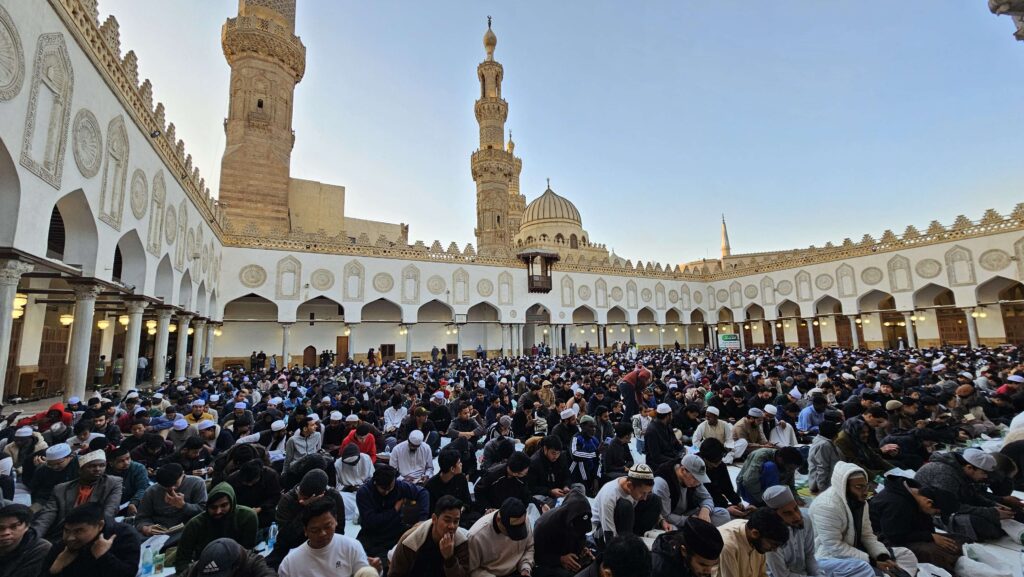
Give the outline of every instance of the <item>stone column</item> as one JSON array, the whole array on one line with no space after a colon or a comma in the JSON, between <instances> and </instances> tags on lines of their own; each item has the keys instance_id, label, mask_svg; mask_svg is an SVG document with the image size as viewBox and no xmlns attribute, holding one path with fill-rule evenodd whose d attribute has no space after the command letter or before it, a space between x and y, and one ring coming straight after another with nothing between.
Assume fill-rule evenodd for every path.
<instances>
[{"instance_id":1,"label":"stone column","mask_svg":"<svg viewBox=\"0 0 1024 577\"><path fill-rule=\"evenodd\" d=\"M17 288L22 275L32 270L32 265L16 259L2 259L0 263L0 399L4 399L6 371L9 358L10 344L13 331L13 320L14 299L17 293Z\"/></svg>"},{"instance_id":2,"label":"stone column","mask_svg":"<svg viewBox=\"0 0 1024 577\"><path fill-rule=\"evenodd\" d=\"M411 364L412 360L412 331L410 326L406 326L405 345L405 361Z\"/></svg>"},{"instance_id":3,"label":"stone column","mask_svg":"<svg viewBox=\"0 0 1024 577\"><path fill-rule=\"evenodd\" d=\"M456 324L455 326L457 341L457 349L456 358L461 360L462 356L461 331L460 329L461 325Z\"/></svg>"},{"instance_id":4,"label":"stone column","mask_svg":"<svg viewBox=\"0 0 1024 577\"><path fill-rule=\"evenodd\" d=\"M909 349L917 349L916 338L913 323L911 320L912 312L901 312L904 319L907 337L907 345Z\"/></svg>"},{"instance_id":5,"label":"stone column","mask_svg":"<svg viewBox=\"0 0 1024 577\"><path fill-rule=\"evenodd\" d=\"M123 395L136 387L136 383L140 344L143 323L142 316L148 302L139 300L130 300L125 302L130 321L126 333L124 355L124 366L120 390Z\"/></svg>"},{"instance_id":6,"label":"stone column","mask_svg":"<svg viewBox=\"0 0 1024 577\"><path fill-rule=\"evenodd\" d=\"M814 332L813 327L814 317L809 317L804 319L806 323L807 327L809 343L809 348L813 349L817 346L815 340Z\"/></svg>"},{"instance_id":7,"label":"stone column","mask_svg":"<svg viewBox=\"0 0 1024 577\"><path fill-rule=\"evenodd\" d=\"M282 328L282 360L279 364L279 369L290 367L290 330L293 324L294 323L280 323ZM377 351L378 357L381 351Z\"/></svg>"},{"instance_id":8,"label":"stone column","mask_svg":"<svg viewBox=\"0 0 1024 577\"><path fill-rule=\"evenodd\" d=\"M629 345L633 345L636 341L635 336L635 329L634 325L629 325L629 331L628 329L629 339Z\"/></svg>"},{"instance_id":9,"label":"stone column","mask_svg":"<svg viewBox=\"0 0 1024 577\"><path fill-rule=\"evenodd\" d=\"M689 350L690 346L690 340L689 331L690 325L686 324L682 324L682 330L684 338L684 348Z\"/></svg>"},{"instance_id":10,"label":"stone column","mask_svg":"<svg viewBox=\"0 0 1024 577\"><path fill-rule=\"evenodd\" d=\"M741 346L741 350L747 350L748 346L745 339L745 335L742 323L736 323L736 330L739 337Z\"/></svg>"},{"instance_id":11,"label":"stone column","mask_svg":"<svg viewBox=\"0 0 1024 577\"><path fill-rule=\"evenodd\" d=\"M978 330L977 329L976 318L972 316L972 309L964 309L965 316L968 330L970 348L979 348Z\"/></svg>"},{"instance_id":12,"label":"stone column","mask_svg":"<svg viewBox=\"0 0 1024 577\"><path fill-rule=\"evenodd\" d=\"M658 337L658 341L659 349L664 349L664 329L663 325L657 325Z\"/></svg>"},{"instance_id":13,"label":"stone column","mask_svg":"<svg viewBox=\"0 0 1024 577\"><path fill-rule=\"evenodd\" d=\"M101 290L100 286L88 284L73 284L72 288L75 295L75 306L65 391L66 397L77 396L84 399L88 376L89 357L96 300Z\"/></svg>"},{"instance_id":14,"label":"stone column","mask_svg":"<svg viewBox=\"0 0 1024 577\"><path fill-rule=\"evenodd\" d=\"M851 331L852 347L854 349L860 348L858 333L858 326L855 317L849 315L848 319L850 326Z\"/></svg>"},{"instance_id":15,"label":"stone column","mask_svg":"<svg viewBox=\"0 0 1024 577\"><path fill-rule=\"evenodd\" d=\"M188 330L190 322L194 315L185 313L178 315L177 332L177 343L175 361L174 380L183 380L186 376L186 363L188 351Z\"/></svg>"},{"instance_id":16,"label":"stone column","mask_svg":"<svg viewBox=\"0 0 1024 577\"><path fill-rule=\"evenodd\" d=\"M192 356L193 358L190 377L199 377L203 372L202 368L204 359L205 347L205 339L207 320L201 317L195 319L193 323L193 337Z\"/></svg>"},{"instance_id":17,"label":"stone column","mask_svg":"<svg viewBox=\"0 0 1024 577\"><path fill-rule=\"evenodd\" d=\"M214 348L215 331L219 328L217 324L211 322L207 326L207 330L204 341L205 347L204 357L209 359L209 367L212 371L213 366Z\"/></svg>"},{"instance_id":18,"label":"stone column","mask_svg":"<svg viewBox=\"0 0 1024 577\"><path fill-rule=\"evenodd\" d=\"M169 337L169 331L170 321L173 314L173 309L166 307L162 307L157 310L157 328L154 351L152 362L152 367L153 383L157 385L165 380L167 369L167 352Z\"/></svg>"}]
</instances>

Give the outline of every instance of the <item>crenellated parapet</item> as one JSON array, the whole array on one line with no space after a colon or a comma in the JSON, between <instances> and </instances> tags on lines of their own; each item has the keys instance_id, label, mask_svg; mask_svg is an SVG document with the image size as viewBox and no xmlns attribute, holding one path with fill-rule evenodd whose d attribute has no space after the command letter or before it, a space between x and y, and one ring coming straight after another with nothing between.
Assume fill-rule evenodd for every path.
<instances>
[{"instance_id":1,"label":"crenellated parapet","mask_svg":"<svg viewBox=\"0 0 1024 577\"><path fill-rule=\"evenodd\" d=\"M252 15L241 15L226 20L222 28L222 47L228 63L233 65L241 56L256 55L276 61L287 68L293 77L295 83L300 82L304 75L306 62L306 50L300 38L292 33L288 28L270 19Z\"/></svg>"},{"instance_id":2,"label":"crenellated parapet","mask_svg":"<svg viewBox=\"0 0 1024 577\"><path fill-rule=\"evenodd\" d=\"M152 136L153 145L171 174L178 182L218 237L223 233L221 213L199 173L191 164L190 155L186 154L184 141L176 139L173 124L165 126L165 111L163 103L153 103L153 86L148 78L139 83L137 54L130 50L122 56L119 25L113 14L100 24L97 0L49 0L52 5L87 56L100 72L141 131Z\"/></svg>"}]
</instances>

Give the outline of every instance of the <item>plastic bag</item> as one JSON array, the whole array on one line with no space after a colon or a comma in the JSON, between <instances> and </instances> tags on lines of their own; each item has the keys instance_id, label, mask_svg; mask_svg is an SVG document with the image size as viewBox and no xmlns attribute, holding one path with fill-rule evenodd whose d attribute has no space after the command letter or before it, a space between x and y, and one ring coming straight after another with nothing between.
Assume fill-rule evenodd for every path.
<instances>
[{"instance_id":1,"label":"plastic bag","mask_svg":"<svg viewBox=\"0 0 1024 577\"><path fill-rule=\"evenodd\" d=\"M927 563L919 563L917 577L953 577L948 571L934 565Z\"/></svg>"},{"instance_id":2,"label":"plastic bag","mask_svg":"<svg viewBox=\"0 0 1024 577\"><path fill-rule=\"evenodd\" d=\"M979 544L964 544L963 549L963 554L957 561L954 572L958 575L969 575L973 577L1014 577L1012 568Z\"/></svg>"}]
</instances>

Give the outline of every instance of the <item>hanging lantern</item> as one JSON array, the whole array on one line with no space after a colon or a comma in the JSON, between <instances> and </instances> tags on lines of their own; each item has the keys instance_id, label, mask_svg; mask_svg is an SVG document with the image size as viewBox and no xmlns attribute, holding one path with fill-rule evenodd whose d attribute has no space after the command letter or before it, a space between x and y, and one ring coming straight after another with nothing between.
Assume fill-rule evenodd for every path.
<instances>
[{"instance_id":1,"label":"hanging lantern","mask_svg":"<svg viewBox=\"0 0 1024 577\"><path fill-rule=\"evenodd\" d=\"M21 318L24 314L24 309L20 308L14 308L12 312L12 317L13 319L17 319Z\"/></svg>"},{"instance_id":2,"label":"hanging lantern","mask_svg":"<svg viewBox=\"0 0 1024 577\"><path fill-rule=\"evenodd\" d=\"M193 327L189 327L187 331L187 333L189 336L193 335L195 331Z\"/></svg>"},{"instance_id":3,"label":"hanging lantern","mask_svg":"<svg viewBox=\"0 0 1024 577\"><path fill-rule=\"evenodd\" d=\"M168 328L169 333L175 333L177 330L177 325L173 324L170 324Z\"/></svg>"},{"instance_id":4,"label":"hanging lantern","mask_svg":"<svg viewBox=\"0 0 1024 577\"><path fill-rule=\"evenodd\" d=\"M66 327L71 325L74 321L73 315L65 313L65 314L60 315L59 320L60 324Z\"/></svg>"},{"instance_id":5,"label":"hanging lantern","mask_svg":"<svg viewBox=\"0 0 1024 577\"><path fill-rule=\"evenodd\" d=\"M24 308L28 301L27 295L21 293L17 293L14 298L13 304L15 308Z\"/></svg>"},{"instance_id":6,"label":"hanging lantern","mask_svg":"<svg viewBox=\"0 0 1024 577\"><path fill-rule=\"evenodd\" d=\"M346 327L344 331L344 335L347 336L349 336L351 332L351 329L347 327Z\"/></svg>"},{"instance_id":7,"label":"hanging lantern","mask_svg":"<svg viewBox=\"0 0 1024 577\"><path fill-rule=\"evenodd\" d=\"M156 328L158 324L156 320L148 320L146 323L146 327L151 330Z\"/></svg>"},{"instance_id":8,"label":"hanging lantern","mask_svg":"<svg viewBox=\"0 0 1024 577\"><path fill-rule=\"evenodd\" d=\"M122 315L118 317L118 321L121 326L126 327L129 325L130 321L130 317L127 315Z\"/></svg>"},{"instance_id":9,"label":"hanging lantern","mask_svg":"<svg viewBox=\"0 0 1024 577\"><path fill-rule=\"evenodd\" d=\"M109 321L105 318L101 319L97 322L97 327L101 330L106 330L109 326L110 325Z\"/></svg>"},{"instance_id":10,"label":"hanging lantern","mask_svg":"<svg viewBox=\"0 0 1024 577\"><path fill-rule=\"evenodd\" d=\"M148 335L152 336L156 334L157 331L156 328L148 328L147 331Z\"/></svg>"},{"instance_id":11,"label":"hanging lantern","mask_svg":"<svg viewBox=\"0 0 1024 577\"><path fill-rule=\"evenodd\" d=\"M220 327L216 327L213 332L214 336L216 337L220 337L222 334L222 330Z\"/></svg>"}]
</instances>

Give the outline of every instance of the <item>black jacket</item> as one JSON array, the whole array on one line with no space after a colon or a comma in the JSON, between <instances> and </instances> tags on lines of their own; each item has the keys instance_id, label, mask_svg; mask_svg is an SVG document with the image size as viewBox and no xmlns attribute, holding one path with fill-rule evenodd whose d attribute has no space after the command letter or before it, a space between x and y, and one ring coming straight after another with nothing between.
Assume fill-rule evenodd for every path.
<instances>
[{"instance_id":1,"label":"black jacket","mask_svg":"<svg viewBox=\"0 0 1024 577\"><path fill-rule=\"evenodd\" d=\"M662 463L679 460L681 446L670 427L659 419L653 419L644 434L646 462L655 471Z\"/></svg>"},{"instance_id":2,"label":"black jacket","mask_svg":"<svg viewBox=\"0 0 1024 577\"><path fill-rule=\"evenodd\" d=\"M41 573L44 561L51 547L49 542L39 537L33 529L29 528L16 548L7 555L0 555L0 577L35 577Z\"/></svg>"},{"instance_id":3,"label":"black jacket","mask_svg":"<svg viewBox=\"0 0 1024 577\"><path fill-rule=\"evenodd\" d=\"M554 569L561 568L560 556L571 553L579 554L586 544L586 534L592 529L590 504L585 495L577 490L573 490L565 498L561 505L551 509L538 519L534 528L534 557L536 566Z\"/></svg>"},{"instance_id":4,"label":"black jacket","mask_svg":"<svg viewBox=\"0 0 1024 577\"><path fill-rule=\"evenodd\" d=\"M139 567L142 540L140 534L131 526L108 519L102 532L104 538L116 535L109 551L99 558L93 557L90 545L80 550L76 558L60 572L55 575L59 577L135 577ZM40 569L40 575L50 575L49 569L65 546L64 541L58 541L50 549Z\"/></svg>"},{"instance_id":5,"label":"black jacket","mask_svg":"<svg viewBox=\"0 0 1024 577\"><path fill-rule=\"evenodd\" d=\"M539 448L532 456L526 480L528 490L531 495L540 495L549 496L552 489L567 487L568 470L564 461L560 458L553 463L544 456L544 451Z\"/></svg>"},{"instance_id":6,"label":"black jacket","mask_svg":"<svg viewBox=\"0 0 1024 577\"><path fill-rule=\"evenodd\" d=\"M872 527L877 536L885 545L893 547L900 546L905 547L912 543L932 542L932 535L935 531L933 520L929 515L921 512L914 498L906 488L905 483L918 487L915 481L896 476L890 476L885 478L884 489L870 500L869 513Z\"/></svg>"},{"instance_id":7,"label":"black jacket","mask_svg":"<svg viewBox=\"0 0 1024 577\"><path fill-rule=\"evenodd\" d=\"M258 515L260 528L268 527L275 519L277 505L281 498L280 480L277 471L270 467L262 467L260 480L254 486L247 486L241 483L238 472L233 473L227 477L226 481L234 488L238 504L253 508L260 508ZM341 524L344 525L344 519L340 519Z\"/></svg>"},{"instance_id":8,"label":"black jacket","mask_svg":"<svg viewBox=\"0 0 1024 577\"><path fill-rule=\"evenodd\" d=\"M476 506L482 510L500 508L502 504L507 498L514 497L526 504L534 502L524 479L508 476L506 464L502 463L493 467L484 474L475 485L474 490Z\"/></svg>"},{"instance_id":9,"label":"black jacket","mask_svg":"<svg viewBox=\"0 0 1024 577\"><path fill-rule=\"evenodd\" d=\"M663 533L657 537L651 549L651 556L652 566L651 577L693 577L692 572L678 550L672 547L671 542L677 531Z\"/></svg>"}]
</instances>

